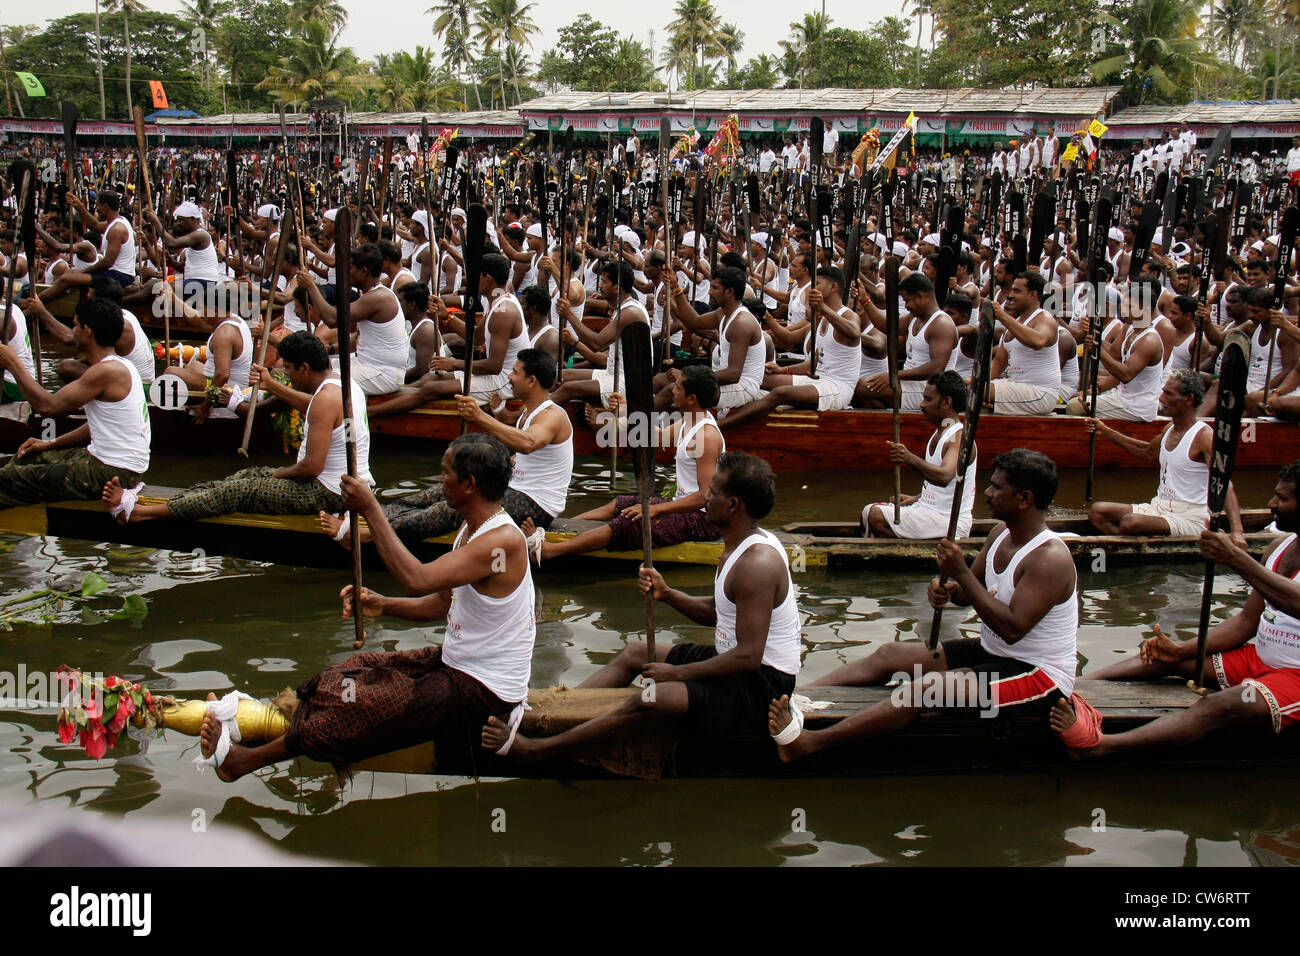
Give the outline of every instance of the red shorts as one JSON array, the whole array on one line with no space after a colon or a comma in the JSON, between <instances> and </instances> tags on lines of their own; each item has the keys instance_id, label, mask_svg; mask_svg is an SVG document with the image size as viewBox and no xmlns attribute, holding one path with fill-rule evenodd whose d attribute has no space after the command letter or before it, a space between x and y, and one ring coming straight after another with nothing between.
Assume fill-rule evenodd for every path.
<instances>
[{"instance_id":1,"label":"red shorts","mask_svg":"<svg viewBox=\"0 0 1300 956\"><path fill-rule=\"evenodd\" d=\"M1292 186L1300 185L1300 170L1297 170L1289 174L1289 184Z\"/></svg>"},{"instance_id":2,"label":"red shorts","mask_svg":"<svg viewBox=\"0 0 1300 956\"><path fill-rule=\"evenodd\" d=\"M1273 727L1275 733L1294 723L1300 722L1300 669L1271 669L1260 661L1255 645L1251 643L1227 652L1212 654L1212 664L1221 689L1249 683L1263 694L1270 708Z\"/></svg>"}]
</instances>

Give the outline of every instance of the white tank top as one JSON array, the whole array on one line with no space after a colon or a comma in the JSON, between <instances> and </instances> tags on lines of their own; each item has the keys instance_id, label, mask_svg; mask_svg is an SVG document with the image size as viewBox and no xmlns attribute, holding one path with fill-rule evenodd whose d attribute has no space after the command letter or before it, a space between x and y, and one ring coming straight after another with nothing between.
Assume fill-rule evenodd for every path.
<instances>
[{"instance_id":1,"label":"white tank top","mask_svg":"<svg viewBox=\"0 0 1300 956\"><path fill-rule=\"evenodd\" d=\"M1181 341L1177 343L1169 350L1164 367L1164 376L1166 380L1172 372L1181 369L1191 369L1193 360L1192 349L1195 342L1196 333L1194 328Z\"/></svg>"},{"instance_id":2,"label":"white tank top","mask_svg":"<svg viewBox=\"0 0 1300 956\"><path fill-rule=\"evenodd\" d=\"M520 322L521 330L518 335L511 336L508 341L506 351L499 374L508 375L512 370L518 355L521 351L529 346L528 332L526 323L522 317L522 310L520 309ZM491 321L498 308L505 302L514 302L518 308L517 300L507 294L502 294L492 305L487 312L484 319L486 326L485 335L491 335Z\"/></svg>"},{"instance_id":3,"label":"white tank top","mask_svg":"<svg viewBox=\"0 0 1300 956\"><path fill-rule=\"evenodd\" d=\"M291 297L283 306L283 327L287 332L307 331L307 325L305 321L297 315L297 301ZM283 274L277 279L277 290L282 292L287 288L288 282Z\"/></svg>"},{"instance_id":4,"label":"white tank top","mask_svg":"<svg viewBox=\"0 0 1300 956\"><path fill-rule=\"evenodd\" d=\"M223 276L223 271L219 264L215 241L210 238L208 246L202 249L192 248L185 249L185 258L184 279L196 279L213 282L220 281Z\"/></svg>"},{"instance_id":5,"label":"white tank top","mask_svg":"<svg viewBox=\"0 0 1300 956\"><path fill-rule=\"evenodd\" d=\"M989 653L1022 661L1037 666L1051 678L1065 696L1073 694L1077 657L1078 601L1077 576L1069 598L1050 609L1040 621L1015 644L1008 644L985 624L981 628L981 645ZM1046 528L1015 552L1002 573L994 571L996 553L1010 531L1004 528L989 550L985 570L985 586L993 597L1007 605L1011 603L1015 590L1015 573L1022 559L1052 539L1059 539L1059 535Z\"/></svg>"},{"instance_id":6,"label":"white tank top","mask_svg":"<svg viewBox=\"0 0 1300 956\"><path fill-rule=\"evenodd\" d=\"M787 327L794 327L807 320L808 313L806 301L803 297L811 287L811 282L795 288L791 293L787 309Z\"/></svg>"},{"instance_id":7,"label":"white tank top","mask_svg":"<svg viewBox=\"0 0 1300 956\"><path fill-rule=\"evenodd\" d=\"M1282 371L1282 356L1280 348L1272 348L1272 365L1269 364L1270 350L1270 341L1267 337L1261 338L1262 334L1272 331L1268 326L1261 326L1251 340L1251 348L1247 386L1247 392L1263 390L1266 381L1270 381Z\"/></svg>"},{"instance_id":8,"label":"white tank top","mask_svg":"<svg viewBox=\"0 0 1300 956\"><path fill-rule=\"evenodd\" d=\"M353 415L356 419L355 439L358 478L373 486L374 481L369 470L369 435L366 397L357 382L353 380L351 386ZM332 430L326 458L317 479L323 486L336 494L341 494L341 476L347 473L347 463L345 437L346 433L345 423L341 423ZM306 456L310 424L309 419L311 402L303 418L303 435L296 461L301 462ZM341 387L341 379L328 378L318 386L312 397L312 403L322 389L328 386Z\"/></svg>"},{"instance_id":9,"label":"white tank top","mask_svg":"<svg viewBox=\"0 0 1300 956\"><path fill-rule=\"evenodd\" d=\"M535 596L530 568L525 560L525 573L518 587L508 597L496 598L482 594L468 583L453 589L442 653L444 663L475 678L506 703L514 703L526 700L536 633ZM512 519L503 511L486 520L469 540L496 528L507 526L523 537ZM461 547L467 525L462 525L453 547Z\"/></svg>"},{"instance_id":10,"label":"white tank top","mask_svg":"<svg viewBox=\"0 0 1300 956\"><path fill-rule=\"evenodd\" d=\"M551 330L549 326L543 326L534 333L528 333L528 348L538 348L537 344L541 337Z\"/></svg>"},{"instance_id":11,"label":"white tank top","mask_svg":"<svg viewBox=\"0 0 1300 956\"><path fill-rule=\"evenodd\" d=\"M1196 421L1185 433L1172 451L1166 448L1166 438L1173 427L1172 423L1162 432L1159 455L1161 472L1157 498L1170 499L1203 506L1208 504L1209 467L1206 463L1194 461L1190 457L1192 443L1201 430L1211 428L1206 422Z\"/></svg>"},{"instance_id":12,"label":"white tank top","mask_svg":"<svg viewBox=\"0 0 1300 956\"><path fill-rule=\"evenodd\" d=\"M124 324L131 328L134 336L134 345L128 360L136 369L141 378L142 383L148 384L153 382L155 377L155 358L148 339L139 322L131 311L123 309L122 313Z\"/></svg>"},{"instance_id":13,"label":"white tank top","mask_svg":"<svg viewBox=\"0 0 1300 956\"><path fill-rule=\"evenodd\" d=\"M916 368L929 362L931 358L930 348L925 333L931 323L940 316L947 317L945 312L937 311L922 323L919 329L914 334L911 329L915 322L910 323L905 345L905 358L903 368L908 369Z\"/></svg>"},{"instance_id":14,"label":"white tank top","mask_svg":"<svg viewBox=\"0 0 1300 956\"><path fill-rule=\"evenodd\" d=\"M430 243L426 242L417 246L411 254L410 263L410 270L416 282L426 282L423 263L420 261L420 257Z\"/></svg>"},{"instance_id":15,"label":"white tank top","mask_svg":"<svg viewBox=\"0 0 1300 956\"><path fill-rule=\"evenodd\" d=\"M835 336L833 327L828 320L823 319L818 323L816 344L817 354L816 374L819 378L831 381L843 397L846 405L850 402L860 376L863 363L863 354L858 342L848 345L842 344ZM848 306L841 306L838 314L843 315L851 311Z\"/></svg>"},{"instance_id":16,"label":"white tank top","mask_svg":"<svg viewBox=\"0 0 1300 956\"><path fill-rule=\"evenodd\" d=\"M241 319L228 318L221 323L208 339L207 346L208 357L204 365L204 374L210 379L215 375L215 360L213 342L216 332L224 326L229 325L237 328L241 337L241 349L239 355L232 357L230 361L228 383L233 387L244 388L248 387L253 355L253 343L250 331L246 323Z\"/></svg>"},{"instance_id":17,"label":"white tank top","mask_svg":"<svg viewBox=\"0 0 1300 956\"><path fill-rule=\"evenodd\" d=\"M357 362L375 367L396 368L405 372L409 349L409 341L397 297L391 290L381 284L375 287L381 294L391 298L396 311L394 317L385 321L375 321L367 319L357 321L357 346L355 356ZM347 294L346 290L340 290L340 294Z\"/></svg>"},{"instance_id":18,"label":"white tank top","mask_svg":"<svg viewBox=\"0 0 1300 956\"><path fill-rule=\"evenodd\" d=\"M964 378L969 378L973 375L974 367L974 358L963 353L960 340L955 344L945 370L955 370Z\"/></svg>"},{"instance_id":19,"label":"white tank top","mask_svg":"<svg viewBox=\"0 0 1300 956\"><path fill-rule=\"evenodd\" d=\"M773 609L761 664L791 675L797 674L801 667L802 640L795 585L789 574L788 556L776 537L764 529L760 529L740 543L715 575L714 592L716 617L715 630L715 649L719 655L737 648L736 626L736 604L726 597L725 585L732 567L740 556L754 544L766 544L777 550L786 564L787 572L787 593L780 605Z\"/></svg>"},{"instance_id":20,"label":"white tank top","mask_svg":"<svg viewBox=\"0 0 1300 956\"><path fill-rule=\"evenodd\" d=\"M1154 328L1149 328L1130 338L1122 349L1122 361L1127 362L1130 356L1140 340L1147 335L1153 335L1161 348L1161 360L1141 370L1128 383L1120 383L1118 388L1126 406L1130 411L1148 421L1153 421L1158 412L1160 392L1165 380L1163 358L1163 342Z\"/></svg>"},{"instance_id":21,"label":"white tank top","mask_svg":"<svg viewBox=\"0 0 1300 956\"><path fill-rule=\"evenodd\" d=\"M761 337L759 342L747 348L739 380L739 384L747 391L757 394L761 389L761 385L765 370L766 352ZM715 373L727 368L730 362L730 344L727 335L728 327L739 315L748 311L745 306L739 305L732 314L720 322L718 346L713 352L712 365Z\"/></svg>"},{"instance_id":22,"label":"white tank top","mask_svg":"<svg viewBox=\"0 0 1300 956\"><path fill-rule=\"evenodd\" d=\"M517 291L520 291L532 285L539 284L539 271L538 264L542 255L540 252L532 256L528 270L526 271ZM549 293L549 276L546 283L546 288Z\"/></svg>"},{"instance_id":23,"label":"white tank top","mask_svg":"<svg viewBox=\"0 0 1300 956\"><path fill-rule=\"evenodd\" d=\"M574 455L572 429L570 425L570 435L564 440L552 443L531 453L516 453L514 467L509 486L516 491L526 495L547 511L553 518L565 509L569 484L573 471ZM518 426L521 431L527 431L528 427L544 409L558 407L548 399L526 416Z\"/></svg>"},{"instance_id":24,"label":"white tank top","mask_svg":"<svg viewBox=\"0 0 1300 956\"><path fill-rule=\"evenodd\" d=\"M127 231L127 238L120 248L116 259L109 269L130 276L135 276L137 267L137 250L135 233L128 219L122 216L117 216L108 227L101 238L101 244L100 248L101 256L105 255L107 250L109 233L113 227L119 223L123 224Z\"/></svg>"},{"instance_id":25,"label":"white tank top","mask_svg":"<svg viewBox=\"0 0 1300 956\"><path fill-rule=\"evenodd\" d=\"M413 327L408 335L408 350L407 369L408 371L415 368L417 360L417 351L414 341L415 332L427 324L433 325L433 320L427 316L420 319ZM428 370L422 369L421 374Z\"/></svg>"},{"instance_id":26,"label":"white tank top","mask_svg":"<svg viewBox=\"0 0 1300 956\"><path fill-rule=\"evenodd\" d=\"M10 307L11 311L13 327L12 335L6 344L16 350L27 373L35 379L37 375L30 342L30 335L24 313L20 309L16 303L11 303ZM3 378L4 382L17 383L11 372L5 370ZM0 319L3 319L3 305L0 305Z\"/></svg>"},{"instance_id":27,"label":"white tank top","mask_svg":"<svg viewBox=\"0 0 1300 956\"><path fill-rule=\"evenodd\" d=\"M607 354L606 371L613 374L617 364L618 371L616 389L621 392L624 372L621 356L620 340L616 337L610 344ZM628 298L623 301L623 309L640 314L649 324L649 317L644 307L637 299ZM624 319L620 328L625 328L630 320ZM653 348L651 358L653 362Z\"/></svg>"},{"instance_id":28,"label":"white tank top","mask_svg":"<svg viewBox=\"0 0 1300 956\"><path fill-rule=\"evenodd\" d=\"M696 493L699 489L698 472L697 468L699 452L693 448L693 442L698 432L706 426L711 427L723 438L722 449L725 453L725 440L711 413L705 412L702 418L690 426L682 425L682 432L677 442L675 458L676 483L677 485L674 500Z\"/></svg>"},{"instance_id":29,"label":"white tank top","mask_svg":"<svg viewBox=\"0 0 1300 956\"><path fill-rule=\"evenodd\" d=\"M1008 334L1003 342L1008 354L1006 378L1012 381L1033 385L1059 394L1061 382L1061 370L1057 343L1054 339L1049 345L1042 348L1031 348ZM1021 324L1027 324L1040 314L1045 314L1041 308L1024 319Z\"/></svg>"},{"instance_id":30,"label":"white tank top","mask_svg":"<svg viewBox=\"0 0 1300 956\"><path fill-rule=\"evenodd\" d=\"M954 475L953 479L946 485L936 485L927 480L923 482L918 504L950 516L958 476ZM932 437L926 448L925 461L930 465L936 467L942 465L944 448L963 428L962 422L956 421ZM959 522L959 527L963 526L969 531L976 487L976 455L972 454L964 483Z\"/></svg>"},{"instance_id":31,"label":"white tank top","mask_svg":"<svg viewBox=\"0 0 1300 956\"><path fill-rule=\"evenodd\" d=\"M1062 398L1067 400L1079 390L1080 382L1080 369L1078 347L1072 335L1064 329L1059 329L1058 334L1058 349L1063 338L1069 340L1070 350L1065 363L1061 368L1061 375L1062 379L1060 391Z\"/></svg>"},{"instance_id":32,"label":"white tank top","mask_svg":"<svg viewBox=\"0 0 1300 956\"><path fill-rule=\"evenodd\" d=\"M558 290L551 298L550 319L550 325L558 330L561 328L561 322L558 310L558 302L561 296ZM570 303L571 310L578 319L582 319L585 313L585 309L586 299L584 294L583 301L577 304ZM570 273L569 280L570 284L573 280L574 276Z\"/></svg>"},{"instance_id":33,"label":"white tank top","mask_svg":"<svg viewBox=\"0 0 1300 956\"><path fill-rule=\"evenodd\" d=\"M109 355L100 361L117 361L129 370L131 378L130 393L120 401L108 401L97 398L86 403L84 407L91 436L87 449L92 456L109 467L119 467L136 474L142 474L149 468L151 432L148 407L139 375L132 364L119 356Z\"/></svg>"},{"instance_id":34,"label":"white tank top","mask_svg":"<svg viewBox=\"0 0 1300 956\"><path fill-rule=\"evenodd\" d=\"M1266 600L1254 640L1260 661L1266 667L1276 669L1300 669L1300 620L1288 614ZM1281 556L1297 540L1294 533L1287 536L1266 561L1266 567L1275 573Z\"/></svg>"},{"instance_id":35,"label":"white tank top","mask_svg":"<svg viewBox=\"0 0 1300 956\"><path fill-rule=\"evenodd\" d=\"M660 283L650 294L651 309L647 310L650 315L651 329L651 337L657 344L662 333L664 312L661 295L664 291L664 284ZM680 329L670 335L670 344L681 345L682 333Z\"/></svg>"}]
</instances>

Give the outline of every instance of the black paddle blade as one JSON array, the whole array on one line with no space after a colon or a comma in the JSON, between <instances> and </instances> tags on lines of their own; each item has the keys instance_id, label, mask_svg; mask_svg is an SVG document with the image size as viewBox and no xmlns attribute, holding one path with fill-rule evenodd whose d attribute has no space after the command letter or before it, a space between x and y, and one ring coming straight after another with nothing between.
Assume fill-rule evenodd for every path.
<instances>
[{"instance_id":1,"label":"black paddle blade","mask_svg":"<svg viewBox=\"0 0 1300 956\"><path fill-rule=\"evenodd\" d=\"M938 253L939 259L934 287L936 302L940 309L944 307L949 289L949 282L955 275L957 260L957 252L950 246L945 245L940 248Z\"/></svg>"},{"instance_id":2,"label":"black paddle blade","mask_svg":"<svg viewBox=\"0 0 1300 956\"><path fill-rule=\"evenodd\" d=\"M1284 213L1279 238L1279 255L1274 292L1274 308L1281 309L1293 252L1296 245L1298 228L1300 228L1300 208L1291 205Z\"/></svg>"},{"instance_id":3,"label":"black paddle blade","mask_svg":"<svg viewBox=\"0 0 1300 956\"><path fill-rule=\"evenodd\" d=\"M1080 196L1076 204L1076 253L1082 261L1088 261L1089 255L1090 229L1090 219L1091 211L1089 202L1084 198Z\"/></svg>"},{"instance_id":4,"label":"black paddle blade","mask_svg":"<svg viewBox=\"0 0 1300 956\"><path fill-rule=\"evenodd\" d=\"M1012 241L1014 266L1016 275L1026 270L1028 262L1028 244L1026 238L1023 233L1016 233Z\"/></svg>"},{"instance_id":5,"label":"black paddle blade","mask_svg":"<svg viewBox=\"0 0 1300 956\"><path fill-rule=\"evenodd\" d=\"M628 414L628 434L638 485L653 477L654 445L651 424L653 420L653 357L649 324L637 321L625 325L620 332L620 347L622 355Z\"/></svg>"},{"instance_id":6,"label":"black paddle blade","mask_svg":"<svg viewBox=\"0 0 1300 956\"><path fill-rule=\"evenodd\" d=\"M899 367L899 298L898 294L899 272L899 258L891 255L886 259L885 280L887 354L891 388L894 392L896 400L898 391L897 374Z\"/></svg>"},{"instance_id":7,"label":"black paddle blade","mask_svg":"<svg viewBox=\"0 0 1300 956\"><path fill-rule=\"evenodd\" d=\"M1145 201L1135 238L1134 247L1130 267L1130 275L1139 275L1150 254L1150 248L1155 232L1158 227L1163 210L1163 203L1155 198Z\"/></svg>"},{"instance_id":8,"label":"black paddle blade","mask_svg":"<svg viewBox=\"0 0 1300 956\"><path fill-rule=\"evenodd\" d=\"M1041 259L1046 237L1052 231L1055 214L1055 200L1047 192L1039 192L1035 198L1031 226L1031 232L1028 250L1028 260L1037 264Z\"/></svg>"},{"instance_id":9,"label":"black paddle blade","mask_svg":"<svg viewBox=\"0 0 1300 956\"><path fill-rule=\"evenodd\" d=\"M1217 218L1211 217L1202 222L1199 227L1204 237L1203 249L1209 252L1212 259L1212 251L1217 247L1218 233L1218 223ZM1207 268L1203 263L1200 286L1199 297L1202 303L1208 302L1209 290L1213 272L1212 268Z\"/></svg>"},{"instance_id":10,"label":"black paddle blade","mask_svg":"<svg viewBox=\"0 0 1300 956\"><path fill-rule=\"evenodd\" d=\"M351 275L351 261L352 211L346 204L338 208L335 223L336 234L339 238L336 251L336 273L340 278L336 309L338 340L341 344L350 342L351 320L350 322L351 286L345 277ZM344 379L350 381L349 371L351 358L350 349L340 347L339 351L341 372ZM283 228L282 235L287 235L289 229ZM286 241L282 237L281 244Z\"/></svg>"},{"instance_id":11,"label":"black paddle blade","mask_svg":"<svg viewBox=\"0 0 1300 956\"><path fill-rule=\"evenodd\" d=\"M964 206L955 204L949 208L941 240L941 245L951 248L955 253L960 251L966 216Z\"/></svg>"},{"instance_id":12,"label":"black paddle blade","mask_svg":"<svg viewBox=\"0 0 1300 956\"><path fill-rule=\"evenodd\" d=\"M1226 338L1219 376L1219 399L1215 417L1213 443L1207 506L1212 518L1222 513L1233 470L1244 408L1248 373L1250 342L1245 333L1233 330Z\"/></svg>"}]
</instances>

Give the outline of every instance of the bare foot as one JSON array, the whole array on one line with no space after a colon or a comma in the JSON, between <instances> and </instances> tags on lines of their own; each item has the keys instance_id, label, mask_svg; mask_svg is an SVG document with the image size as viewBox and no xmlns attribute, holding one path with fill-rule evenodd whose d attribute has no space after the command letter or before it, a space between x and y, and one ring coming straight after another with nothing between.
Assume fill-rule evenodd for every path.
<instances>
[{"instance_id":1,"label":"bare foot","mask_svg":"<svg viewBox=\"0 0 1300 956\"><path fill-rule=\"evenodd\" d=\"M495 752L504 746L509 737L509 728L507 723L494 716L490 716L481 733L481 744L484 749ZM507 756L514 757L526 761L539 759L541 747L537 742L517 733Z\"/></svg>"},{"instance_id":2,"label":"bare foot","mask_svg":"<svg viewBox=\"0 0 1300 956\"><path fill-rule=\"evenodd\" d=\"M1049 721L1052 731L1060 736L1076 723L1076 713L1066 699L1062 698L1055 703L1050 714ZM1101 755L1105 739L1103 735L1103 743L1095 747L1083 749L1066 748L1070 757L1077 760Z\"/></svg>"},{"instance_id":3,"label":"bare foot","mask_svg":"<svg viewBox=\"0 0 1300 956\"><path fill-rule=\"evenodd\" d=\"M345 529L348 524L348 519L346 515L341 517L322 511L318 515L322 531L334 539L346 550L351 550L351 530L343 530L342 537L337 537L341 529ZM367 543L373 539L364 520L359 520L359 537L361 544Z\"/></svg>"},{"instance_id":4,"label":"bare foot","mask_svg":"<svg viewBox=\"0 0 1300 956\"><path fill-rule=\"evenodd\" d=\"M769 733L775 736L787 727L793 718L789 706L789 695L785 695L773 700L769 708ZM790 762L812 751L808 732L804 730L791 744L777 745L778 754L782 762Z\"/></svg>"},{"instance_id":5,"label":"bare foot","mask_svg":"<svg viewBox=\"0 0 1300 956\"><path fill-rule=\"evenodd\" d=\"M215 768L218 778L224 782L233 782L252 770L256 769L255 762L250 759L250 749L232 741L226 757L220 766ZM205 757L211 757L215 752L222 730L221 723L209 712L204 715L200 733L200 752ZM209 693L206 700L216 700L215 694Z\"/></svg>"},{"instance_id":6,"label":"bare foot","mask_svg":"<svg viewBox=\"0 0 1300 956\"><path fill-rule=\"evenodd\" d=\"M124 490L117 476L113 476L105 485L102 492L102 500L110 511L120 506ZM124 525L128 523L128 517L124 514L119 514L114 517L118 523Z\"/></svg>"}]
</instances>

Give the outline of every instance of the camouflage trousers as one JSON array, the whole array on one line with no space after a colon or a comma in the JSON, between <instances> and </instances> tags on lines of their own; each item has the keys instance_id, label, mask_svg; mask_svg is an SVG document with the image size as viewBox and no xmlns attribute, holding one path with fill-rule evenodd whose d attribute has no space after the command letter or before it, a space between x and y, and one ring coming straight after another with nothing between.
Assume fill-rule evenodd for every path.
<instances>
[{"instance_id":1,"label":"camouflage trousers","mask_svg":"<svg viewBox=\"0 0 1300 956\"><path fill-rule=\"evenodd\" d=\"M343 507L342 498L316 480L304 482L273 477L276 469L269 467L254 467L241 470L226 478L199 483L168 500L168 508L175 517L186 520L194 520L239 512L282 515L315 514L320 511L339 513Z\"/></svg>"},{"instance_id":2,"label":"camouflage trousers","mask_svg":"<svg viewBox=\"0 0 1300 956\"><path fill-rule=\"evenodd\" d=\"M124 487L132 487L141 481L141 476L121 468L107 465L92 456L85 447L66 449L57 449L12 459L0 469L0 509L41 502L77 499L96 500L101 497L104 485L115 475Z\"/></svg>"},{"instance_id":3,"label":"camouflage trousers","mask_svg":"<svg viewBox=\"0 0 1300 956\"><path fill-rule=\"evenodd\" d=\"M412 543L454 532L465 519L446 501L442 483L438 480L425 489L384 506L384 516L402 541ZM546 529L552 523L553 517L528 496L508 487L502 499L502 505L513 520L519 525L527 517L531 517L538 528Z\"/></svg>"}]
</instances>

